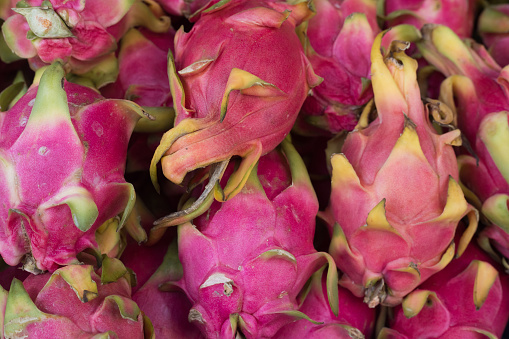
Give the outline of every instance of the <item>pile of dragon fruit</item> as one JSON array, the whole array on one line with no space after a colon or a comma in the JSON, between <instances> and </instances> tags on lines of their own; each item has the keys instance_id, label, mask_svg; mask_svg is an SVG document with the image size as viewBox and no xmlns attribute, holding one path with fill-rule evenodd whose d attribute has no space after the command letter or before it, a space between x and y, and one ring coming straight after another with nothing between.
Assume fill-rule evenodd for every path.
<instances>
[{"instance_id":1,"label":"pile of dragon fruit","mask_svg":"<svg viewBox=\"0 0 509 339\"><path fill-rule=\"evenodd\" d=\"M234 338L374 338L378 339L471 338L502 338L509 319L509 4L471 0L55 0L0 0L0 91L0 338Z\"/></svg>"}]
</instances>

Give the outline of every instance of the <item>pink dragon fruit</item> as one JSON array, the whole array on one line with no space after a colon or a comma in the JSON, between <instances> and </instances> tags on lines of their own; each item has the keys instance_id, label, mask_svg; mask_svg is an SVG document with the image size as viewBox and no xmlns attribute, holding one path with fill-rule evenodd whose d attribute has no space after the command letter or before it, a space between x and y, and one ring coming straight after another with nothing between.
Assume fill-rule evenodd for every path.
<instances>
[{"instance_id":1,"label":"pink dragon fruit","mask_svg":"<svg viewBox=\"0 0 509 339\"><path fill-rule=\"evenodd\" d=\"M188 34L179 29L175 38L175 62L169 61L170 86L176 113L175 126L164 135L154 155L151 167L151 177L157 187L157 163L161 161L163 173L173 183L182 183L187 172L216 163L224 163L234 156L242 156L243 162L230 178L220 199L225 200L233 197L242 187L259 157L276 147L291 129L310 87L318 84L321 79L314 74L295 32L295 27L311 14L306 2L293 6L280 2L261 0L252 1L232 0L219 2L200 12L199 19ZM225 166L218 166L216 172L222 172Z\"/></svg>"},{"instance_id":2,"label":"pink dragon fruit","mask_svg":"<svg viewBox=\"0 0 509 339\"><path fill-rule=\"evenodd\" d=\"M240 193L227 202L214 202L207 213L178 227L178 243L179 255L183 268L183 278L177 282L166 284L166 288L180 286L194 304L189 313L189 320L198 326L206 337L235 338L240 331L246 338L271 338L283 326L301 317L307 317L298 311L297 295L313 272L329 261L327 290L329 303L334 314L337 314L337 271L332 259L328 254L313 249L313 236L318 203L301 158L289 142L285 140L282 145L283 153L275 150L261 158Z\"/></svg>"},{"instance_id":3,"label":"pink dragon fruit","mask_svg":"<svg viewBox=\"0 0 509 339\"><path fill-rule=\"evenodd\" d=\"M309 20L307 31L309 42L306 53L316 73L324 78L323 82L312 90L312 95L307 98L303 107L303 111L298 126L301 133L313 133L311 125L337 133L343 130L352 130L356 125L361 109L373 96L370 81L370 67L369 52L375 37L380 30L377 25L375 0L319 0L314 2L316 9L316 15Z\"/></svg>"},{"instance_id":4,"label":"pink dragon fruit","mask_svg":"<svg viewBox=\"0 0 509 339\"><path fill-rule=\"evenodd\" d=\"M338 291L339 309L338 317L334 315L330 308L327 300L326 285L326 275L323 274L323 270L319 270L313 276L304 300L299 310L307 315L311 318L322 322L322 324L314 324L304 319L285 326L278 332L274 338L307 338L311 339L330 338L343 338L347 339L356 338L370 338L373 332L376 318L376 313L375 309L370 308L360 299L355 297L346 289L340 287Z\"/></svg>"},{"instance_id":5,"label":"pink dragon fruit","mask_svg":"<svg viewBox=\"0 0 509 339\"><path fill-rule=\"evenodd\" d=\"M175 31L171 29L164 33L154 33L146 29L136 29L132 28L122 38L118 55L119 69L119 74L116 82L101 89L101 93L108 98L118 98L131 100L142 106L149 106L153 107L166 106L172 106L172 101L168 79L166 72L167 66L167 57L168 51L173 49L173 43ZM148 55L150 55L150 63L146 60Z\"/></svg>"},{"instance_id":6,"label":"pink dragon fruit","mask_svg":"<svg viewBox=\"0 0 509 339\"><path fill-rule=\"evenodd\" d=\"M38 86L34 84L22 98L9 111L0 113L0 224L0 254L7 264L14 266L23 260L25 269L34 272L57 269L59 265L77 264L76 254L88 248L97 248L94 233L105 221L122 213L121 227L129 214L135 199L135 193L131 184L124 182L125 157L130 134L139 118L145 114L139 106L131 102L122 100L105 100L92 89L66 82L61 64L55 63L45 70Z\"/></svg>"},{"instance_id":7,"label":"pink dragon fruit","mask_svg":"<svg viewBox=\"0 0 509 339\"><path fill-rule=\"evenodd\" d=\"M459 128L473 146L479 126L485 114L507 110L509 106L509 98L507 92L506 75L509 71L501 68L482 46L470 40L462 41L452 30L444 25L430 25L423 26L422 31L423 38L418 44L419 50L427 60L448 78L441 84L441 93L439 99L448 105L453 111L453 116L457 116L457 121L450 120L446 123L453 123Z\"/></svg>"},{"instance_id":8,"label":"pink dragon fruit","mask_svg":"<svg viewBox=\"0 0 509 339\"><path fill-rule=\"evenodd\" d=\"M128 271L118 260L105 258L102 269L96 273L91 265L72 265L56 270L53 274L49 273L37 276L31 275L24 282L14 279L9 290L5 306L4 333L7 338L19 337L30 338L118 338L154 338L152 325L149 319L143 315L136 303L131 298L131 279ZM0 292L0 308L2 303L2 297Z\"/></svg>"},{"instance_id":9,"label":"pink dragon fruit","mask_svg":"<svg viewBox=\"0 0 509 339\"><path fill-rule=\"evenodd\" d=\"M484 43L489 49L490 53L500 66L504 66L509 65L509 4L501 4L499 5L492 5L485 8L479 17L478 22L478 30Z\"/></svg>"},{"instance_id":10,"label":"pink dragon fruit","mask_svg":"<svg viewBox=\"0 0 509 339\"><path fill-rule=\"evenodd\" d=\"M474 22L474 15L476 10L477 0L385 0L381 0L378 5L378 14L386 20L387 27L392 27L401 24L409 24L413 25L419 29L425 24L430 23L446 25L462 38L469 38L472 34Z\"/></svg>"},{"instance_id":11,"label":"pink dragon fruit","mask_svg":"<svg viewBox=\"0 0 509 339\"><path fill-rule=\"evenodd\" d=\"M144 2L137 0L109 0L107 9L102 1L94 0L81 1L77 0L68 1L56 0L23 0L18 2L11 0L12 11L4 12L2 31L8 46L19 57L29 59L32 68L36 69L56 61L62 61L67 71L93 79L97 88L116 79L118 67L114 53L117 47L117 42L130 27L142 25L158 32L166 32L170 27L170 19L166 16L156 16L158 5L152 1Z\"/></svg>"},{"instance_id":12,"label":"pink dragon fruit","mask_svg":"<svg viewBox=\"0 0 509 339\"><path fill-rule=\"evenodd\" d=\"M423 31L424 40L419 45L420 50L427 59L448 77L441 85L440 99L452 109L455 120L450 119L463 132L470 144L476 157L465 154L458 157L460 179L467 196L494 225L485 230L480 238L483 247L495 257L491 244L507 258L509 254L509 209L507 205L509 198L508 148L509 138L508 114L509 106L509 65L502 69L490 56L483 47L473 42L463 43L451 30L444 26L424 26Z\"/></svg>"},{"instance_id":13,"label":"pink dragon fruit","mask_svg":"<svg viewBox=\"0 0 509 339\"><path fill-rule=\"evenodd\" d=\"M433 276L405 298L402 304L394 309L394 314L389 322L390 328L384 328L377 339L416 339L437 338L441 339L458 338L500 338L509 318L509 276L499 273L501 267L494 262L472 242L461 258L453 260L447 268Z\"/></svg>"},{"instance_id":14,"label":"pink dragon fruit","mask_svg":"<svg viewBox=\"0 0 509 339\"><path fill-rule=\"evenodd\" d=\"M468 213L471 223L458 247L459 256L470 240L477 226L476 211L466 202L458 182L458 172L455 155L452 146L461 143L459 130L454 130L442 135L437 135L428 118L429 110L439 109L438 103L423 106L416 78L417 62L403 53L410 44L400 41L393 41L385 57L380 52L382 33L375 40L371 53L371 70L375 102L378 116L368 127L350 133L344 143L341 154L335 154L332 158L332 193L327 215L333 236L330 251L343 275L339 283L349 289L358 297L365 296L365 300L372 308L380 303L387 305L398 305L403 297L433 274L445 267L453 257L455 248L453 240L459 220Z\"/></svg>"},{"instance_id":15,"label":"pink dragon fruit","mask_svg":"<svg viewBox=\"0 0 509 339\"><path fill-rule=\"evenodd\" d=\"M183 16L190 17L199 10L207 5L212 0L156 0L164 9L167 12L172 15L179 16Z\"/></svg>"},{"instance_id":16,"label":"pink dragon fruit","mask_svg":"<svg viewBox=\"0 0 509 339\"><path fill-rule=\"evenodd\" d=\"M169 280L179 280L182 276L182 267L178 259L177 246L177 242L173 241L169 248L166 243L167 251L164 260L157 270L153 274L133 296L133 300L138 304L140 308L151 320L154 327L154 331L156 338L181 338L196 339L203 338L202 334L196 326L188 321L188 315L192 306L191 302L183 291L177 289L161 290L160 287Z\"/></svg>"}]
</instances>

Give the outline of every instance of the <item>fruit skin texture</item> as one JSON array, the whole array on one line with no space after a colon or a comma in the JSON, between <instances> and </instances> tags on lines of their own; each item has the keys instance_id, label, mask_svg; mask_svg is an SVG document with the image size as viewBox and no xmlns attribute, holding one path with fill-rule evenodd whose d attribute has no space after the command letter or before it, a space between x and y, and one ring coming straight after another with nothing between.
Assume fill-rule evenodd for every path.
<instances>
[{"instance_id":1,"label":"fruit skin texture","mask_svg":"<svg viewBox=\"0 0 509 339\"><path fill-rule=\"evenodd\" d=\"M459 256L470 240L477 226L476 215L466 201L457 182L458 172L454 151L451 145L460 143L460 131L454 130L442 135L437 135L428 118L429 110L437 109L436 105L423 106L416 78L417 61L405 55L404 50L410 44L395 40L384 58L380 51L381 33L376 39L371 52L371 70L375 101L378 117L368 126L352 132L348 135L342 149L343 154L332 155L332 189L330 205L326 214L333 236L329 250L343 274L340 283L359 297L365 294L365 301L373 307L380 303L388 305L400 304L402 298L430 276L444 268L454 255L454 245L453 240L459 220L468 213L472 222L458 248Z\"/></svg>"},{"instance_id":2,"label":"fruit skin texture","mask_svg":"<svg viewBox=\"0 0 509 339\"><path fill-rule=\"evenodd\" d=\"M111 98L128 99L140 105L145 106L157 107L162 106L172 106L172 101L168 79L166 74L167 64L167 56L169 49L173 50L173 41L175 33L173 28L164 33L154 33L149 30L143 28L137 29L133 28L126 33L121 41L118 57L119 65L119 74L116 82L100 89L104 97ZM147 55L150 55L150 62L147 62Z\"/></svg>"},{"instance_id":3,"label":"fruit skin texture","mask_svg":"<svg viewBox=\"0 0 509 339\"><path fill-rule=\"evenodd\" d=\"M9 111L0 113L0 217L0 254L7 264L14 266L23 261L25 269L35 273L47 270L54 271L58 266L77 263L76 254L88 248L97 248L94 232L105 221L122 213L122 226L134 203L135 195L132 185L124 181L124 169L128 142L135 124L144 113L138 105L125 100L106 100L90 88L69 83L63 79L64 71L58 62L46 69L38 85L33 85L23 97Z\"/></svg>"},{"instance_id":4,"label":"fruit skin texture","mask_svg":"<svg viewBox=\"0 0 509 339\"><path fill-rule=\"evenodd\" d=\"M307 338L311 339L330 338L343 338L347 339L356 338L371 338L375 326L376 310L367 306L362 300L354 296L345 288L339 287L338 291L339 309L339 315L335 316L331 310L327 301L326 278L322 269L313 275L309 289L304 296L304 300L299 310L315 320L321 322L321 324L314 324L305 319L289 324L284 327L278 332L274 338Z\"/></svg>"},{"instance_id":5,"label":"fruit skin texture","mask_svg":"<svg viewBox=\"0 0 509 339\"><path fill-rule=\"evenodd\" d=\"M10 10L3 14L5 22L2 26L2 32L9 48L21 58L27 58L33 70L60 60L64 65L67 72L83 75L92 79L98 87L115 80L118 73L115 51L117 47L117 43L129 28L136 26L144 26L153 31L166 32L170 27L170 18L162 15L162 10L153 1L143 2L139 0L111 0L105 5L103 1L97 0L82 1L78 0L67 1L57 0L46 1L38 0L28 0L17 3L11 0L11 7L17 7L14 12ZM35 36L30 41L26 34L31 32Z\"/></svg>"},{"instance_id":6,"label":"fruit skin texture","mask_svg":"<svg viewBox=\"0 0 509 339\"><path fill-rule=\"evenodd\" d=\"M70 265L50 273L29 276L24 282L14 279L9 290L6 305L4 333L9 338L20 336L31 338L92 338L98 334L115 338L150 338L145 333L149 334L151 327L150 321L143 314L135 302L131 298L131 282L127 271L124 266L120 274L125 273L107 284L104 280L104 266L102 271L94 272L91 265Z\"/></svg>"},{"instance_id":7,"label":"fruit skin texture","mask_svg":"<svg viewBox=\"0 0 509 339\"><path fill-rule=\"evenodd\" d=\"M284 153L274 150L260 159L257 170L253 170L244 188L232 199L222 203L214 202L210 210L193 221L179 226L179 255L183 268L183 278L174 284L183 289L193 304L188 318L208 337L234 338L238 329L247 338L271 338L283 326L305 316L298 312L297 295L313 272L328 262L328 292L329 302L337 314L337 295L334 288L337 284L337 272L332 260L326 253L318 253L313 247L313 239L318 203L303 163L293 147L286 140L283 144Z\"/></svg>"},{"instance_id":8,"label":"fruit skin texture","mask_svg":"<svg viewBox=\"0 0 509 339\"><path fill-rule=\"evenodd\" d=\"M462 257L453 260L447 268L436 274L405 298L402 305L395 308L393 317L389 322L391 329L384 328L378 339L389 338L399 339L410 338L420 339L431 338L472 338L487 337L500 338L509 318L509 276L502 271L502 267L485 254L475 243L470 243Z\"/></svg>"},{"instance_id":9,"label":"fruit skin texture","mask_svg":"<svg viewBox=\"0 0 509 339\"><path fill-rule=\"evenodd\" d=\"M474 16L476 8L476 0L409 0L382 0L378 7L384 13L379 13L387 19L386 27L391 27L402 24L410 24L420 29L424 24L429 23L446 25L462 38L467 38L471 37L474 23L475 21Z\"/></svg>"},{"instance_id":10,"label":"fruit skin texture","mask_svg":"<svg viewBox=\"0 0 509 339\"><path fill-rule=\"evenodd\" d=\"M172 15L179 16L185 16L189 18L193 14L205 6L211 1L209 0L157 0L158 3L163 7L165 11Z\"/></svg>"},{"instance_id":11,"label":"fruit skin texture","mask_svg":"<svg viewBox=\"0 0 509 339\"><path fill-rule=\"evenodd\" d=\"M479 239L481 246L495 257L498 256L492 248L493 245L505 258L509 258L509 171L509 97L509 66L502 68L496 63L482 46L470 41L464 42L445 26L426 26L423 30L424 40L418 45L425 58L435 65L447 78L440 87L440 100L446 103L454 113L446 123L453 123L464 133L476 157L464 152L458 158L460 179L466 195L480 210L492 225L483 230Z\"/></svg>"},{"instance_id":12,"label":"fruit skin texture","mask_svg":"<svg viewBox=\"0 0 509 339\"><path fill-rule=\"evenodd\" d=\"M184 338L195 339L204 338L201 332L194 324L189 322L188 317L192 304L183 291L173 288L166 289L165 283L169 281L174 281L182 278L182 267L178 258L176 238L169 247L166 241L167 254L163 253L164 259L162 263L144 284L134 293L133 298L140 308L150 319L153 325L156 338ZM139 259L153 259L146 256L146 255ZM135 271L138 278L141 267L140 270ZM160 259L159 252L156 259ZM158 246L162 241L155 245Z\"/></svg>"},{"instance_id":13,"label":"fruit skin texture","mask_svg":"<svg viewBox=\"0 0 509 339\"><path fill-rule=\"evenodd\" d=\"M500 4L498 5L490 5L485 8L479 17L478 22L478 30L483 42L488 48L490 53L499 65L504 66L509 65L509 36L508 32L509 22L509 4Z\"/></svg>"},{"instance_id":14,"label":"fruit skin texture","mask_svg":"<svg viewBox=\"0 0 509 339\"><path fill-rule=\"evenodd\" d=\"M370 81L370 64L369 53L375 37L381 31L378 27L376 15L376 2L369 0L319 0L314 2L317 14L308 21L306 34L309 40L306 46L306 53L316 73L324 78L323 82L312 90L312 95L305 100L300 119L304 121L304 125L299 121L299 129L303 134L312 133L313 126L322 128L333 133L338 133L344 130L350 131L356 126L361 107L373 97ZM315 133L323 134L323 130Z\"/></svg>"},{"instance_id":15,"label":"fruit skin texture","mask_svg":"<svg viewBox=\"0 0 509 339\"><path fill-rule=\"evenodd\" d=\"M225 199L233 197L241 188L259 157L275 148L291 129L309 89L322 80L313 73L294 28L311 14L305 2L292 6L284 3L260 0L252 1L232 0L228 2L220 2L200 12L200 17L189 33L179 30L175 38L175 60L169 62L170 85L176 113L175 126L164 135L152 161L151 177L157 187L157 163L161 160L163 174L172 182L181 183L189 171L227 160L236 155L243 158L244 162L234 174L224 192Z\"/></svg>"}]
</instances>

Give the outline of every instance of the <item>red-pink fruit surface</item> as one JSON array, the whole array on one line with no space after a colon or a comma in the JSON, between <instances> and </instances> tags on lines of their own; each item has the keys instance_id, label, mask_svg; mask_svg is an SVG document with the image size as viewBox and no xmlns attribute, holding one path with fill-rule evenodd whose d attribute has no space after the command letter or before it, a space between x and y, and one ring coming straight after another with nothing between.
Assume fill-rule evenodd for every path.
<instances>
[{"instance_id":1,"label":"red-pink fruit surface","mask_svg":"<svg viewBox=\"0 0 509 339\"><path fill-rule=\"evenodd\" d=\"M354 296L347 289L340 287L338 291L339 309L337 317L331 310L327 299L326 280L326 275L321 270L314 274L310 284L309 290L304 297L305 298L299 310L307 315L312 319L320 322L320 324L315 324L305 319L287 325L280 330L274 338L307 338L311 339L330 338L341 338L348 339L360 337L370 338L374 330L376 315L376 310L363 303L363 300Z\"/></svg>"},{"instance_id":2,"label":"red-pink fruit surface","mask_svg":"<svg viewBox=\"0 0 509 339\"><path fill-rule=\"evenodd\" d=\"M424 40L419 44L419 48L425 57L443 73L448 77L442 84L440 90L440 100L444 101L453 111L450 122L458 126L468 140L475 156L470 155L465 151L458 158L460 180L467 195L476 205L492 224L481 234L480 241L484 249L496 256L491 246L495 247L505 258L509 256L509 120L509 66L502 68L492 59L483 46L470 41L464 42L445 26L426 26L423 30Z\"/></svg>"},{"instance_id":3,"label":"red-pink fruit surface","mask_svg":"<svg viewBox=\"0 0 509 339\"><path fill-rule=\"evenodd\" d=\"M55 269L60 265L77 264L76 254L85 249L97 247L94 232L103 222L123 212L121 226L130 212L135 196L133 187L124 180L125 161L128 141L135 124L144 113L138 105L125 100L106 100L92 89L66 82L63 78L64 72L59 62L45 70L38 86L32 86L28 91L9 111L0 113L0 211L0 254L7 264L14 266L23 261L25 269L35 272Z\"/></svg>"},{"instance_id":4,"label":"red-pink fruit surface","mask_svg":"<svg viewBox=\"0 0 509 339\"><path fill-rule=\"evenodd\" d=\"M119 67L119 74L116 82L108 85L102 88L101 92L105 97L131 100L142 106L150 106L154 107L165 106L172 106L172 101L168 79L167 70L167 55L169 50L173 50L173 42L175 31L171 29L164 33L154 33L146 29L133 29L127 32L121 41L118 57ZM147 62L147 56L150 56L150 62Z\"/></svg>"},{"instance_id":5,"label":"red-pink fruit surface","mask_svg":"<svg viewBox=\"0 0 509 339\"><path fill-rule=\"evenodd\" d=\"M452 242L459 220L470 211L472 224L458 249L461 254L477 226L477 220L471 206L466 202L458 182L458 169L452 144L460 144L460 131L455 130L439 136L429 121L429 111L438 107L423 105L416 77L417 62L403 53L409 44L399 41L394 41L385 57L380 52L382 33L376 39L371 52L371 69L375 104L379 117L365 128L353 131L346 138L341 153L332 156L332 190L329 208L329 221L333 235L330 251L339 269L344 272L340 283L358 296L365 296L365 301L372 306L382 303L388 305L398 305L403 297L432 275L444 268L454 255L454 246Z\"/></svg>"},{"instance_id":6,"label":"red-pink fruit surface","mask_svg":"<svg viewBox=\"0 0 509 339\"><path fill-rule=\"evenodd\" d=\"M186 293L193 304L188 317L208 337L234 338L238 330L247 338L271 338L283 326L294 321L296 317L304 317L298 310L297 295L313 272L329 261L328 284L328 297L333 310L337 313L337 295L335 296L337 273L331 258L325 253L319 253L312 247L318 203L302 161L291 144L285 141L283 145L284 153L275 150L260 159L257 170L253 170L244 188L232 199L222 203L215 201L209 211L193 221L179 226L179 255L183 268L183 278L177 283Z\"/></svg>"},{"instance_id":7,"label":"red-pink fruit surface","mask_svg":"<svg viewBox=\"0 0 509 339\"><path fill-rule=\"evenodd\" d=\"M446 25L462 38L471 38L473 27L475 22L474 17L477 4L475 0L400 0L383 0L383 14L387 20L386 25L390 27L402 24L409 24L413 25L419 29L425 24L429 23Z\"/></svg>"},{"instance_id":8,"label":"red-pink fruit surface","mask_svg":"<svg viewBox=\"0 0 509 339\"><path fill-rule=\"evenodd\" d=\"M175 38L175 60L169 63L170 84L176 113L175 126L165 134L154 156L151 168L152 181L156 182L157 164L161 159L163 174L173 183L181 183L188 172L212 164L227 160L234 156L241 156L245 160L225 190L226 199L233 196L232 192L240 190L243 181L259 157L275 148L291 129L309 89L322 80L314 74L294 29L311 13L305 2L292 6L285 3L261 0L251 1L232 0L228 2L220 2L200 12L200 17L189 33L179 30Z\"/></svg>"},{"instance_id":9,"label":"red-pink fruit surface","mask_svg":"<svg viewBox=\"0 0 509 339\"><path fill-rule=\"evenodd\" d=\"M171 288L167 291L164 287L165 283L172 280L176 280L182 278L182 267L179 262L176 244L176 240L169 247L165 241L167 252L160 256L165 258L158 268L142 286L134 293L133 298L140 308L150 319L153 325L156 338L185 338L194 339L203 338L203 335L195 324L189 321L188 317L192 304L184 292L178 289ZM155 246L159 246L162 242L161 241Z\"/></svg>"},{"instance_id":10,"label":"red-pink fruit surface","mask_svg":"<svg viewBox=\"0 0 509 339\"><path fill-rule=\"evenodd\" d=\"M63 62L66 70L78 74L84 74L92 78L101 85L115 80L117 68L114 52L117 48L117 42L129 28L136 26L144 26L154 31L165 32L171 27L169 17L160 15L152 2L121 0L110 0L106 5L103 1L93 0L82 1L76 0L69 1L55 0L48 1L36 0L25 0L22 6L16 7L16 1L10 1L12 9L3 14L5 22L2 26L2 31L8 46L19 57L29 59L32 68L36 69L57 61Z\"/></svg>"},{"instance_id":11,"label":"red-pink fruit surface","mask_svg":"<svg viewBox=\"0 0 509 339\"><path fill-rule=\"evenodd\" d=\"M390 329L384 329L378 338L408 338L417 339L436 338L445 339L460 338L501 337L509 317L509 276L503 272L501 267L484 253L476 244L472 243L467 248L462 257L455 259L443 270L435 275L406 297L402 304L393 310L394 314L389 321Z\"/></svg>"},{"instance_id":12,"label":"red-pink fruit surface","mask_svg":"<svg viewBox=\"0 0 509 339\"><path fill-rule=\"evenodd\" d=\"M149 338L151 327L150 321L146 319L135 302L131 298L131 283L127 276L121 276L107 283L104 280L104 267L102 272L95 273L90 265L70 265L50 273L29 276L23 283L16 279L12 282L8 295L6 305L3 332L7 338L19 336L27 338L91 338L99 334L105 336L123 338Z\"/></svg>"},{"instance_id":13,"label":"red-pink fruit surface","mask_svg":"<svg viewBox=\"0 0 509 339\"><path fill-rule=\"evenodd\" d=\"M303 106L302 119L312 125L337 133L344 130L352 130L356 125L362 106L368 102L373 96L370 81L370 62L369 53L375 37L380 31L377 24L375 2L370 0L320 0L314 2L316 9L316 15L309 20L307 31L309 46L306 53L317 75L323 77L324 81L312 90L312 95L307 98Z\"/></svg>"}]
</instances>

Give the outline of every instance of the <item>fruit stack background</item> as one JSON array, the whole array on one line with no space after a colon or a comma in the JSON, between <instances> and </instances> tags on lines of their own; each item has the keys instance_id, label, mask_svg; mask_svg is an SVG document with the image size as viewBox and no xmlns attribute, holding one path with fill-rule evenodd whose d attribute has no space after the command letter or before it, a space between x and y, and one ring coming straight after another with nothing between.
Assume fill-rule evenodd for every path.
<instances>
[{"instance_id":1,"label":"fruit stack background","mask_svg":"<svg viewBox=\"0 0 509 339\"><path fill-rule=\"evenodd\" d=\"M0 75L0 338L508 338L509 302L509 5L495 1L455 0L287 0L1 0Z\"/></svg>"}]
</instances>

